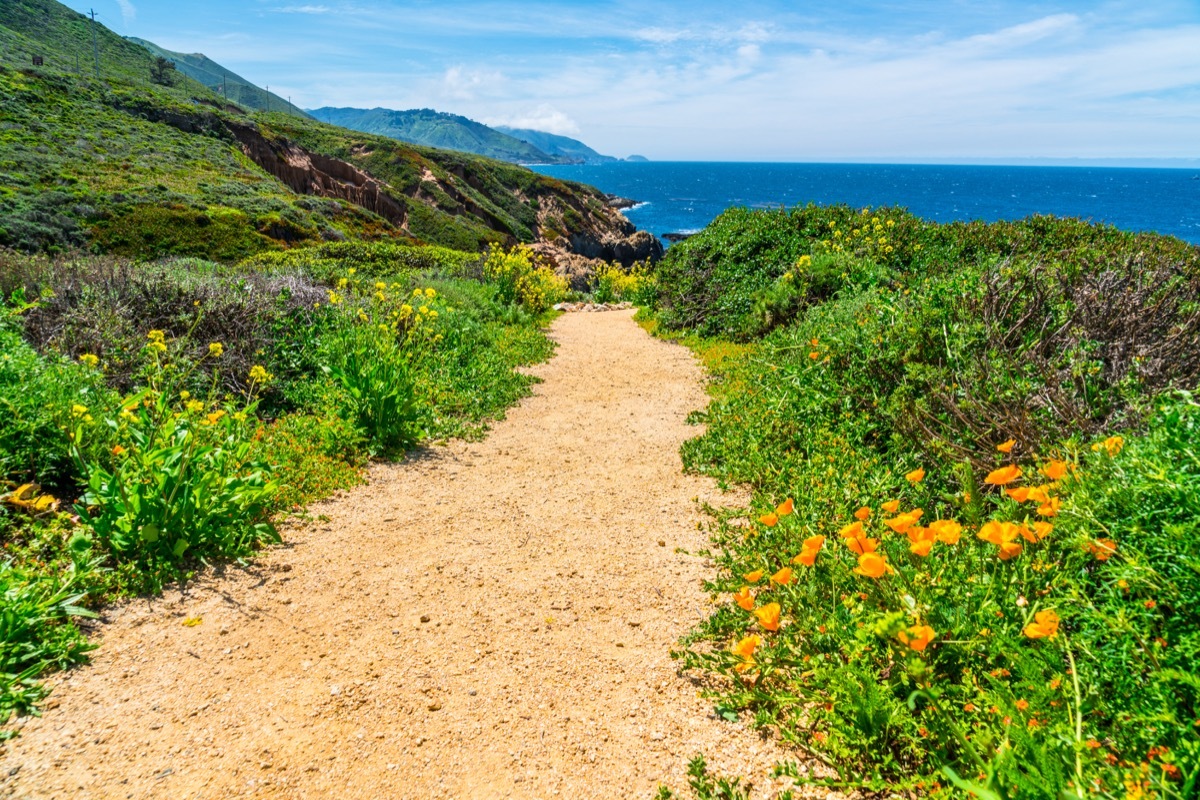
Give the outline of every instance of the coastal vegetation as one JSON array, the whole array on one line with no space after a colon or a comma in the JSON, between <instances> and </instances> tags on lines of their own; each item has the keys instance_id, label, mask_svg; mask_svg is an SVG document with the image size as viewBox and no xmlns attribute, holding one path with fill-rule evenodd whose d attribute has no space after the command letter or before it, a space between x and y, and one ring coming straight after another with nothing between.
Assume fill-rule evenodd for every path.
<instances>
[{"instance_id":1,"label":"coastal vegetation","mask_svg":"<svg viewBox=\"0 0 1200 800\"><path fill-rule=\"evenodd\" d=\"M260 256L233 266L187 258L141 261L102 257L51 258L0 251L0 404L6 420L0 434L0 543L0 590L7 601L0 619L0 724L14 713L35 713L44 672L80 662L91 647L77 623L106 600L132 593L157 592L167 581L184 581L213 560L245 559L260 545L279 540L278 525L316 500L360 482L371 457L394 457L423 442L481 435L534 381L513 368L547 359L553 348L540 327L562 284L518 250L495 249L488 255L388 244L345 243Z\"/></svg>"},{"instance_id":2,"label":"coastal vegetation","mask_svg":"<svg viewBox=\"0 0 1200 800\"><path fill-rule=\"evenodd\" d=\"M834 777L817 778L800 764L781 764L780 771L808 784L987 798L1193 797L1200 781L1200 616L1200 504L1200 405L1194 395L1200 372L1200 249L1177 240L1043 216L1010 223L932 224L894 208L807 207L776 211L729 210L699 235L671 249L657 270L658 310L645 324L693 345L714 374L711 406L695 416L706 431L683 448L686 468L755 489L750 508L711 508L718 575L709 585L718 607L676 654L684 666L728 679L713 695L719 714L746 715L829 767ZM697 763L694 786L712 796L740 796L737 785L719 785Z\"/></svg>"}]
</instances>

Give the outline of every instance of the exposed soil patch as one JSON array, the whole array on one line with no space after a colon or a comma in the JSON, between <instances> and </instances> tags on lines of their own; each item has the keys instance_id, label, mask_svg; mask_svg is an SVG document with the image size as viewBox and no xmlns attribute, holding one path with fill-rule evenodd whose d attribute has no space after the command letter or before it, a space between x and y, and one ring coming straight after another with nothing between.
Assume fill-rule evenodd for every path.
<instances>
[{"instance_id":1,"label":"exposed soil patch","mask_svg":"<svg viewBox=\"0 0 1200 800\"><path fill-rule=\"evenodd\" d=\"M701 369L686 350L648 337L626 311L562 315L553 326L559 354L536 371L546 381L481 443L457 443L421 451L404 464L374 467L371 484L312 509L329 521L286 532L287 545L270 551L251 569L211 576L187 593L111 608L93 664L61 676L44 719L30 721L0 759L0 797L216 798L650 797L660 782L683 788L687 760L703 751L714 771L748 777L765 790L771 764L787 754L742 724L720 720L667 655L678 638L704 616L708 600L699 585L710 566L682 552L706 545L695 497L723 502L712 480L682 475L677 447L697 431L684 423L687 412L705 405Z\"/></svg>"}]
</instances>

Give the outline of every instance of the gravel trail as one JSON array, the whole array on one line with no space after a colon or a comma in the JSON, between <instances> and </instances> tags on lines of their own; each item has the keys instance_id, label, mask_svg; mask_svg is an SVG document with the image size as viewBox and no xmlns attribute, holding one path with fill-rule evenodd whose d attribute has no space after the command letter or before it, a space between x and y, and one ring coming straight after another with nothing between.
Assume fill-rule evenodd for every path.
<instances>
[{"instance_id":1,"label":"gravel trail","mask_svg":"<svg viewBox=\"0 0 1200 800\"><path fill-rule=\"evenodd\" d=\"M712 566L690 554L707 544L695 498L729 503L712 480L681 474L678 445L698 432L684 418L706 403L701 369L686 349L646 336L626 311L562 315L552 326L558 354L533 371L545 380L481 442L427 448L401 464L372 467L370 484L312 508L321 521L285 531L286 545L270 549L248 569L227 568L187 590L108 609L92 663L59 676L45 718L28 720L20 737L0 747L0 798L548 798L650 798L661 782L682 789L688 759L702 751L715 771L750 778L762 792L771 765L789 755L742 724L722 721L667 655L680 636L705 615L709 601L699 585Z\"/></svg>"}]
</instances>

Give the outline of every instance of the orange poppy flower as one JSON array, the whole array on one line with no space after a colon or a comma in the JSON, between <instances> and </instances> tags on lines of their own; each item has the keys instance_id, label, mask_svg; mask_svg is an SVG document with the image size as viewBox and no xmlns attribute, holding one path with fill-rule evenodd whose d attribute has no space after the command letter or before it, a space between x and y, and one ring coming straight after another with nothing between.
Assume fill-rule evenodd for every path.
<instances>
[{"instance_id":1,"label":"orange poppy flower","mask_svg":"<svg viewBox=\"0 0 1200 800\"><path fill-rule=\"evenodd\" d=\"M757 583L764 576L764 571L760 569L743 575L743 578L750 583Z\"/></svg>"},{"instance_id":2,"label":"orange poppy flower","mask_svg":"<svg viewBox=\"0 0 1200 800\"><path fill-rule=\"evenodd\" d=\"M1020 478L1024 474L1019 466L1013 465L1009 465L992 471L985 479L985 483L1000 486L1006 485Z\"/></svg>"},{"instance_id":3,"label":"orange poppy flower","mask_svg":"<svg viewBox=\"0 0 1200 800\"><path fill-rule=\"evenodd\" d=\"M867 521L870 517L872 512L870 508L866 506L863 506L854 513L855 518L860 521Z\"/></svg>"},{"instance_id":4,"label":"orange poppy flower","mask_svg":"<svg viewBox=\"0 0 1200 800\"><path fill-rule=\"evenodd\" d=\"M914 625L898 633L897 638L904 644L916 651L923 651L936 636L934 629L927 625Z\"/></svg>"},{"instance_id":5,"label":"orange poppy flower","mask_svg":"<svg viewBox=\"0 0 1200 800\"><path fill-rule=\"evenodd\" d=\"M886 574L894 572L893 568L889 565L884 557L874 552L867 552L860 555L857 567L853 570L857 573L864 576L877 579Z\"/></svg>"},{"instance_id":6,"label":"orange poppy flower","mask_svg":"<svg viewBox=\"0 0 1200 800\"><path fill-rule=\"evenodd\" d=\"M773 527L779 522L779 516L775 513L769 513L759 517L758 521L762 524L768 527Z\"/></svg>"},{"instance_id":7,"label":"orange poppy flower","mask_svg":"<svg viewBox=\"0 0 1200 800\"><path fill-rule=\"evenodd\" d=\"M794 503L792 498L787 498L784 502L778 505L775 510L776 515L781 518L792 514L794 510Z\"/></svg>"},{"instance_id":8,"label":"orange poppy flower","mask_svg":"<svg viewBox=\"0 0 1200 800\"><path fill-rule=\"evenodd\" d=\"M760 626L768 631L778 631L780 623L781 606L777 603L772 602L754 610L752 612L757 619Z\"/></svg>"},{"instance_id":9,"label":"orange poppy flower","mask_svg":"<svg viewBox=\"0 0 1200 800\"><path fill-rule=\"evenodd\" d=\"M733 594L733 598L738 606L747 611L753 610L754 606L754 599L749 586L742 586L741 589Z\"/></svg>"},{"instance_id":10,"label":"orange poppy flower","mask_svg":"<svg viewBox=\"0 0 1200 800\"><path fill-rule=\"evenodd\" d=\"M937 520L929 524L928 528L933 534L937 540L945 544L953 545L959 542L962 529L962 525L953 520Z\"/></svg>"},{"instance_id":11,"label":"orange poppy flower","mask_svg":"<svg viewBox=\"0 0 1200 800\"><path fill-rule=\"evenodd\" d=\"M1049 501L1050 496L1046 485L1029 487L1026 496L1027 500L1041 504Z\"/></svg>"},{"instance_id":12,"label":"orange poppy flower","mask_svg":"<svg viewBox=\"0 0 1200 800\"><path fill-rule=\"evenodd\" d=\"M1030 491L1030 487L1018 487L1020 488L1008 489L1007 488L1004 493L1019 503L1025 502L1029 499Z\"/></svg>"},{"instance_id":13,"label":"orange poppy flower","mask_svg":"<svg viewBox=\"0 0 1200 800\"><path fill-rule=\"evenodd\" d=\"M875 552L878 546L878 540L865 537L856 537L845 540L847 545L852 552L860 555L867 553Z\"/></svg>"},{"instance_id":14,"label":"orange poppy flower","mask_svg":"<svg viewBox=\"0 0 1200 800\"><path fill-rule=\"evenodd\" d=\"M916 524L919 518L912 512L908 512L897 517L884 520L884 524L897 533L904 533L910 528Z\"/></svg>"},{"instance_id":15,"label":"orange poppy flower","mask_svg":"<svg viewBox=\"0 0 1200 800\"><path fill-rule=\"evenodd\" d=\"M977 538L993 544L1000 544L1003 540L1003 524L994 520L990 520L981 527L977 534Z\"/></svg>"},{"instance_id":16,"label":"orange poppy flower","mask_svg":"<svg viewBox=\"0 0 1200 800\"><path fill-rule=\"evenodd\" d=\"M900 504L900 500L897 499L886 502L881 505L882 510L889 513L895 513L899 510Z\"/></svg>"},{"instance_id":17,"label":"orange poppy flower","mask_svg":"<svg viewBox=\"0 0 1200 800\"><path fill-rule=\"evenodd\" d=\"M1017 526L1016 530L1020 537L1031 543L1036 543L1038 539L1034 532L1024 525Z\"/></svg>"},{"instance_id":18,"label":"orange poppy flower","mask_svg":"<svg viewBox=\"0 0 1200 800\"><path fill-rule=\"evenodd\" d=\"M749 635L738 642L731 650L733 654L739 656L743 662L735 666L735 671L742 672L753 666L755 662L753 657L756 650L762 643L761 637L757 635Z\"/></svg>"},{"instance_id":19,"label":"orange poppy flower","mask_svg":"<svg viewBox=\"0 0 1200 800\"><path fill-rule=\"evenodd\" d=\"M1052 481L1057 481L1064 477L1068 470L1069 466L1066 461L1058 460L1051 460L1041 467L1039 471Z\"/></svg>"},{"instance_id":20,"label":"orange poppy flower","mask_svg":"<svg viewBox=\"0 0 1200 800\"><path fill-rule=\"evenodd\" d=\"M1087 549L1100 561L1106 561L1116 552L1117 544L1114 540L1107 538L1092 541L1087 545Z\"/></svg>"},{"instance_id":21,"label":"orange poppy flower","mask_svg":"<svg viewBox=\"0 0 1200 800\"><path fill-rule=\"evenodd\" d=\"M1011 453L1012 450L1016 443L1016 439L1010 439L997 446L997 450L1002 453L1007 454Z\"/></svg>"},{"instance_id":22,"label":"orange poppy flower","mask_svg":"<svg viewBox=\"0 0 1200 800\"><path fill-rule=\"evenodd\" d=\"M1025 711L1029 706L1028 701L1024 699L1020 699L1016 701L1015 706L1018 711Z\"/></svg>"},{"instance_id":23,"label":"orange poppy flower","mask_svg":"<svg viewBox=\"0 0 1200 800\"><path fill-rule=\"evenodd\" d=\"M1045 538L1053 531L1054 527L1051 523L1043 521L1038 521L1033 523L1034 530L1039 540Z\"/></svg>"},{"instance_id":24,"label":"orange poppy flower","mask_svg":"<svg viewBox=\"0 0 1200 800\"><path fill-rule=\"evenodd\" d=\"M1018 555L1022 552L1023 547L1020 543L1012 542L1005 542L1000 545L998 556L1002 561L1007 561Z\"/></svg>"},{"instance_id":25,"label":"orange poppy flower","mask_svg":"<svg viewBox=\"0 0 1200 800\"><path fill-rule=\"evenodd\" d=\"M914 554L923 557L927 557L931 551L933 545L936 540L933 538L924 538L910 542L909 550Z\"/></svg>"},{"instance_id":26,"label":"orange poppy flower","mask_svg":"<svg viewBox=\"0 0 1200 800\"><path fill-rule=\"evenodd\" d=\"M906 474L905 477L910 483L916 484L921 482L925 476L925 470L921 467Z\"/></svg>"},{"instance_id":27,"label":"orange poppy flower","mask_svg":"<svg viewBox=\"0 0 1200 800\"><path fill-rule=\"evenodd\" d=\"M809 538L805 540L802 551L799 555L792 559L792 563L801 564L808 566L813 566L817 555L821 549L826 537L817 535Z\"/></svg>"},{"instance_id":28,"label":"orange poppy flower","mask_svg":"<svg viewBox=\"0 0 1200 800\"><path fill-rule=\"evenodd\" d=\"M1061 499L1057 497L1051 497L1037 508L1037 514L1046 517L1053 517L1057 515L1061 506Z\"/></svg>"},{"instance_id":29,"label":"orange poppy flower","mask_svg":"<svg viewBox=\"0 0 1200 800\"><path fill-rule=\"evenodd\" d=\"M1052 609L1047 609L1035 613L1034 622L1027 624L1023 630L1025 636L1032 639L1053 638L1057 635L1060 619L1056 612Z\"/></svg>"},{"instance_id":30,"label":"orange poppy flower","mask_svg":"<svg viewBox=\"0 0 1200 800\"><path fill-rule=\"evenodd\" d=\"M863 525L861 521L856 521L845 526L839 531L839 535L846 538L854 538L864 536L865 532Z\"/></svg>"},{"instance_id":31,"label":"orange poppy flower","mask_svg":"<svg viewBox=\"0 0 1200 800\"><path fill-rule=\"evenodd\" d=\"M812 360L816 360L820 357L818 352L814 351L809 351L808 357Z\"/></svg>"},{"instance_id":32,"label":"orange poppy flower","mask_svg":"<svg viewBox=\"0 0 1200 800\"><path fill-rule=\"evenodd\" d=\"M784 567L770 577L770 582L779 585L789 585L793 580L793 570L789 567Z\"/></svg>"}]
</instances>

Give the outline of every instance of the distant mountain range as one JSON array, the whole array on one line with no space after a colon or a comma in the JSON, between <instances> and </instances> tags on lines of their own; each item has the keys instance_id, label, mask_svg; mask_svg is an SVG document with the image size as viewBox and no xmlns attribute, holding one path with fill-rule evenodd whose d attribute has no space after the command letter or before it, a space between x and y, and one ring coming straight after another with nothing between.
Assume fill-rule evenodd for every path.
<instances>
[{"instance_id":1,"label":"distant mountain range","mask_svg":"<svg viewBox=\"0 0 1200 800\"><path fill-rule=\"evenodd\" d=\"M550 155L570 159L572 163L597 164L614 162L620 160L614 157L600 154L582 142L568 137L530 129L515 128L504 126L496 126L495 130L528 143Z\"/></svg>"},{"instance_id":2,"label":"distant mountain range","mask_svg":"<svg viewBox=\"0 0 1200 800\"><path fill-rule=\"evenodd\" d=\"M501 126L491 127L462 116L428 109L396 110L381 108L366 109L327 107L305 111L294 106L290 101L256 85L200 53L187 54L169 50L147 40L126 36L127 41L143 47L154 56L162 57L173 63L177 71L206 86L230 101L248 109L290 113L365 133L385 136L413 144L467 152L517 164L601 164L622 160L599 153L584 143L572 138L536 130ZM645 160L638 156L629 156L628 161Z\"/></svg>"},{"instance_id":3,"label":"distant mountain range","mask_svg":"<svg viewBox=\"0 0 1200 800\"><path fill-rule=\"evenodd\" d=\"M368 109L324 107L307 111L315 119L366 133L381 135L420 145L464 151L518 164L599 164L622 160L601 154L580 141L567 137L530 129L521 129L502 126L491 127L465 117L429 109L399 110L380 108Z\"/></svg>"},{"instance_id":4,"label":"distant mountain range","mask_svg":"<svg viewBox=\"0 0 1200 800\"><path fill-rule=\"evenodd\" d=\"M177 70L244 108L277 112L284 112L307 118L308 114L293 105L289 101L254 84L200 53L188 54L171 51L146 40L134 37L125 37L130 41L143 47L155 56L160 56L174 63Z\"/></svg>"}]
</instances>

